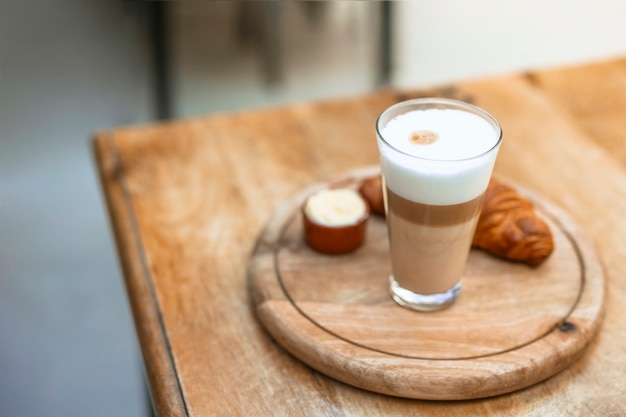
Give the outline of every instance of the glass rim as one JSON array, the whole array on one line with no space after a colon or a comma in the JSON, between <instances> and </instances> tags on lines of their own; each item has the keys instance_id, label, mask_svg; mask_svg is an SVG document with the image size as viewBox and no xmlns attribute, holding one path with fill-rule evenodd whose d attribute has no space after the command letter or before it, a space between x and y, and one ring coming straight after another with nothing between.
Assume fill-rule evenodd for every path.
<instances>
[{"instance_id":1,"label":"glass rim","mask_svg":"<svg viewBox=\"0 0 626 417\"><path fill-rule=\"evenodd\" d=\"M503 133L501 126L495 117L482 108L473 104L463 101L449 98L433 97L420 98L405 100L394 104L388 107L380 114L376 120L376 134L383 144L394 151L415 159L436 162L459 162L482 158L496 150L502 141ZM428 104L448 106L443 108L455 109L472 113L486 120L489 124L493 126L498 137L494 145L487 150L479 154L470 157L457 159L437 159L421 157L411 154L399 149L391 144L385 139L380 130L381 119L388 113L401 107L413 105L426 105Z\"/></svg>"}]
</instances>

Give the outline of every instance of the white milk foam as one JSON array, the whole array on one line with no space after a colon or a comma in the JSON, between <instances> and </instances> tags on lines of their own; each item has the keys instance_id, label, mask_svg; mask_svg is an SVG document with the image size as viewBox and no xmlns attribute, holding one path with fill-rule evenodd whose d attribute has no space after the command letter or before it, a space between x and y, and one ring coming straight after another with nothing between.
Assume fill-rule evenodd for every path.
<instances>
[{"instance_id":1,"label":"white milk foam","mask_svg":"<svg viewBox=\"0 0 626 417\"><path fill-rule=\"evenodd\" d=\"M407 199L425 204L440 205L459 204L475 198L483 193L489 181L497 153L497 149L489 152L499 140L499 131L482 117L465 111L453 109L427 109L411 111L394 117L379 132L388 144L378 140L381 157L381 166L386 185L397 194ZM424 130L435 132L439 137L433 144L414 144L410 139L413 132Z\"/></svg>"}]
</instances>

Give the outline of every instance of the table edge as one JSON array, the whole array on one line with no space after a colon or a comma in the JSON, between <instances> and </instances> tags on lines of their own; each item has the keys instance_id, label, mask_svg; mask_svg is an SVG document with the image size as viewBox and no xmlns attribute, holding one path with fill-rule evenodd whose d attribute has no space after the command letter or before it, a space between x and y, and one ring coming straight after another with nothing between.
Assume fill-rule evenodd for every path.
<instances>
[{"instance_id":1,"label":"table edge","mask_svg":"<svg viewBox=\"0 0 626 417\"><path fill-rule=\"evenodd\" d=\"M178 376L176 365L154 287L130 193L126 182L123 163L118 150L114 133L110 131L95 134L91 141L92 149L102 190L106 203L108 215L122 269L124 282L144 365L145 377L147 381L153 410L157 416L190 416L185 398L182 383Z\"/></svg>"}]
</instances>

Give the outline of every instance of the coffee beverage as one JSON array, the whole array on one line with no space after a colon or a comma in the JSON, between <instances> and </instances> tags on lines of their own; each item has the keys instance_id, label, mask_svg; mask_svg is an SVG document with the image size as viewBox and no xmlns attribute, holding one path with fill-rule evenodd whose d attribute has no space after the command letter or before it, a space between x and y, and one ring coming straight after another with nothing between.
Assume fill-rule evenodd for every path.
<instances>
[{"instance_id":1,"label":"coffee beverage","mask_svg":"<svg viewBox=\"0 0 626 417\"><path fill-rule=\"evenodd\" d=\"M417 203L403 198L387 188L386 193L388 204L387 218L391 251L393 277L406 289L421 294L435 294L445 292L457 284L464 271L469 250L478 218L482 201L482 195L465 203L440 206Z\"/></svg>"},{"instance_id":2,"label":"coffee beverage","mask_svg":"<svg viewBox=\"0 0 626 417\"><path fill-rule=\"evenodd\" d=\"M450 99L419 99L396 104L385 111L378 119L377 129L389 233L392 266L391 291L394 300L403 305L418 310L434 310L452 303L458 294L480 209L483 195L489 181L501 139L501 130L496 120L481 109L469 104Z\"/></svg>"}]
</instances>

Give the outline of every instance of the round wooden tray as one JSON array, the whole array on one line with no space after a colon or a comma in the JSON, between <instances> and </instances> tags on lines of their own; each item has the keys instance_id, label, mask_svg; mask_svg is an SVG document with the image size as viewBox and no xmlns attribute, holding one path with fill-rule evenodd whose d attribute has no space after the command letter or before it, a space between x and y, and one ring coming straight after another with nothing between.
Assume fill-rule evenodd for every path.
<instances>
[{"instance_id":1,"label":"round wooden tray","mask_svg":"<svg viewBox=\"0 0 626 417\"><path fill-rule=\"evenodd\" d=\"M369 220L365 245L350 255L326 256L312 251L303 241L300 207L307 195L324 187L357 187L362 179L379 173L376 167L353 171L337 180L309 187L278 209L262 233L249 263L249 284L254 310L268 332L286 349L308 365L333 378L364 389L400 397L442 400L454 400L487 397L515 391L546 379L574 362L597 331L603 315L604 283L603 269L591 241L568 215L544 198L515 184L516 189L533 203L537 212L548 222L555 238L555 250L549 259L536 268L500 260L478 250L471 251L460 297L451 308L431 313L418 313L396 305L388 294L389 258L385 218L374 216Z\"/></svg>"}]
</instances>

